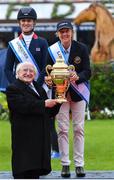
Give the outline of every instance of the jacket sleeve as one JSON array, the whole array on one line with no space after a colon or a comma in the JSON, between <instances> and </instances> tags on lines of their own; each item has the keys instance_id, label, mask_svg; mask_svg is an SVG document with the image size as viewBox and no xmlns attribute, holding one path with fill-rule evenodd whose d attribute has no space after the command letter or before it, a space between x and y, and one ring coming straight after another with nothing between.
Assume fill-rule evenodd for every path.
<instances>
[{"instance_id":1,"label":"jacket sleeve","mask_svg":"<svg viewBox=\"0 0 114 180\"><path fill-rule=\"evenodd\" d=\"M9 82L11 83L15 81L15 75L13 74L13 70L14 66L15 56L10 46L8 46L8 48L6 57L5 70L4 68L6 76Z\"/></svg>"},{"instance_id":2,"label":"jacket sleeve","mask_svg":"<svg viewBox=\"0 0 114 180\"><path fill-rule=\"evenodd\" d=\"M50 117L55 117L58 113L61 106L62 105L58 103L58 104L51 108L48 108L48 112Z\"/></svg>"}]
</instances>

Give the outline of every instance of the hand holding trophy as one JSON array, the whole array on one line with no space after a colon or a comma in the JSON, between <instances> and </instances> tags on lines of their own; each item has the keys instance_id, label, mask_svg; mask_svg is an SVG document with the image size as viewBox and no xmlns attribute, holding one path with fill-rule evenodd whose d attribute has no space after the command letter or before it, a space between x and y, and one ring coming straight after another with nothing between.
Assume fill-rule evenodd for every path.
<instances>
[{"instance_id":1,"label":"hand holding trophy","mask_svg":"<svg viewBox=\"0 0 114 180\"><path fill-rule=\"evenodd\" d=\"M52 81L52 85L55 89L56 100L60 103L67 102L67 100L65 96L69 86L70 82L70 76L71 72L75 70L75 67L73 65L69 65L65 64L63 59L62 58L58 58L57 57L56 62L53 66L49 65L46 66L46 70L48 77L47 75L47 79L44 80L47 81L47 82L49 86L49 79L50 81L50 85L51 83Z\"/></svg>"}]
</instances>

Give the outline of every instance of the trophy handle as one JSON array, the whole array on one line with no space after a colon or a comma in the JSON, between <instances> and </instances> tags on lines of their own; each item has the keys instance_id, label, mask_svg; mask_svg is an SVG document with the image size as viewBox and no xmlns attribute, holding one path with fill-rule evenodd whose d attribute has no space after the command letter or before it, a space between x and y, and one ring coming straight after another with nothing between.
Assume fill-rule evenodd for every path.
<instances>
[{"instance_id":1,"label":"trophy handle","mask_svg":"<svg viewBox=\"0 0 114 180\"><path fill-rule=\"evenodd\" d=\"M46 72L48 76L50 76L50 72L48 71L51 71L53 69L51 65L47 65L46 68Z\"/></svg>"},{"instance_id":2,"label":"trophy handle","mask_svg":"<svg viewBox=\"0 0 114 180\"><path fill-rule=\"evenodd\" d=\"M69 65L68 68L68 70L75 71L75 69L74 65Z\"/></svg>"}]
</instances>

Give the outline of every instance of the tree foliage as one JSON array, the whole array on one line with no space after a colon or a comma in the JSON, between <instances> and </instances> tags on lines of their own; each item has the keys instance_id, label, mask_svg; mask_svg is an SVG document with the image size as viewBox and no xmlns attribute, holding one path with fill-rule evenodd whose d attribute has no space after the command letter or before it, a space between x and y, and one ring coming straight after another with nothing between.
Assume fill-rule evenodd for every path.
<instances>
[{"instance_id":1,"label":"tree foliage","mask_svg":"<svg viewBox=\"0 0 114 180\"><path fill-rule=\"evenodd\" d=\"M109 64L104 64L106 65L94 65L92 68L92 77L90 81L91 85L91 89L90 106L90 110L93 111L99 111L105 109L106 107L111 110L114 110L114 72L113 65Z\"/></svg>"}]
</instances>

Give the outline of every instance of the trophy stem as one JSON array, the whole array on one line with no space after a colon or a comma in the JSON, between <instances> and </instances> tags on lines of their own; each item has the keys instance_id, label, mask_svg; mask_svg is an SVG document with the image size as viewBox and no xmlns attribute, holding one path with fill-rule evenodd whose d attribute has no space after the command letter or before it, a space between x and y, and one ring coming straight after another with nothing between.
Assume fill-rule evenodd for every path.
<instances>
[{"instance_id":1,"label":"trophy stem","mask_svg":"<svg viewBox=\"0 0 114 180\"><path fill-rule=\"evenodd\" d=\"M56 98L59 103L67 102L67 100L65 96L66 90L67 86L66 88L66 84L65 86L63 85L56 85Z\"/></svg>"}]
</instances>

